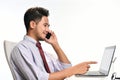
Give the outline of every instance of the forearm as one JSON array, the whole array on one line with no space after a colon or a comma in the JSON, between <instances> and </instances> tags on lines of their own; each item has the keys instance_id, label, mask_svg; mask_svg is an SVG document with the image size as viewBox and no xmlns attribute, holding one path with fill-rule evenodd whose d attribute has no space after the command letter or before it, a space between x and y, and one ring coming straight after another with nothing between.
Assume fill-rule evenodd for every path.
<instances>
[{"instance_id":1,"label":"forearm","mask_svg":"<svg viewBox=\"0 0 120 80\"><path fill-rule=\"evenodd\" d=\"M71 76L75 74L73 68L74 67L70 67L70 68L65 69L61 71L52 73L49 75L49 80L64 80L66 78Z\"/></svg>"},{"instance_id":2,"label":"forearm","mask_svg":"<svg viewBox=\"0 0 120 80\"><path fill-rule=\"evenodd\" d=\"M66 63L70 63L70 62L67 57L63 51L60 47L58 43L54 43L56 44L52 44L52 45L54 49L57 54L58 57L61 62Z\"/></svg>"}]
</instances>

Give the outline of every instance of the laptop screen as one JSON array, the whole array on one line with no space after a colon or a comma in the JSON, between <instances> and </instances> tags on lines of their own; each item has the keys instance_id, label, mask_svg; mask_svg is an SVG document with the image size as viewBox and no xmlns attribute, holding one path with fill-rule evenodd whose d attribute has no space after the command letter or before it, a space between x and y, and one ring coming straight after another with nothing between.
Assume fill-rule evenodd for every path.
<instances>
[{"instance_id":1,"label":"laptop screen","mask_svg":"<svg viewBox=\"0 0 120 80\"><path fill-rule=\"evenodd\" d=\"M100 68L100 72L102 72L108 74L112 63L113 58L115 51L116 46L109 46L111 47L106 47L104 51L104 52L101 63Z\"/></svg>"}]
</instances>

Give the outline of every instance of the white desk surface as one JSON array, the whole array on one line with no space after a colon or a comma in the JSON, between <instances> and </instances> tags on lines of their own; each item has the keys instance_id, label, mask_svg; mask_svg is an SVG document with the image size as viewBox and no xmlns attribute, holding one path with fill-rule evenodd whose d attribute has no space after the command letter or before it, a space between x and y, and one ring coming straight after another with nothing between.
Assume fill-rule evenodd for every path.
<instances>
[{"instance_id":1,"label":"white desk surface","mask_svg":"<svg viewBox=\"0 0 120 80\"><path fill-rule=\"evenodd\" d=\"M65 80L111 80L111 78L109 76L105 77L77 77L74 75L70 77Z\"/></svg>"}]
</instances>

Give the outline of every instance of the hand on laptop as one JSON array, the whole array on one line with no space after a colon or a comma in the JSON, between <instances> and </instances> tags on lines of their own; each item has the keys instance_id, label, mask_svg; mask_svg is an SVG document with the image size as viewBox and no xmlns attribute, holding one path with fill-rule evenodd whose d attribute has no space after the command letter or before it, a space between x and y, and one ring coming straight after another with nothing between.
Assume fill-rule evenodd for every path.
<instances>
[{"instance_id":1,"label":"hand on laptop","mask_svg":"<svg viewBox=\"0 0 120 80\"><path fill-rule=\"evenodd\" d=\"M74 71L75 73L73 74L85 74L89 69L90 68L90 64L96 64L98 62L93 61L89 61L87 62L83 62L74 66Z\"/></svg>"}]
</instances>

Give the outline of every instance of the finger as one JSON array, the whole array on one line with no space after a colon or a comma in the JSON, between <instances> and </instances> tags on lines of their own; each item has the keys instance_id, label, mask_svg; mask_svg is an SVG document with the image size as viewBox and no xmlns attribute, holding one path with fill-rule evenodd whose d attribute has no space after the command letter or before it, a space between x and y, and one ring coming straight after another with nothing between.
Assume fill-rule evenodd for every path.
<instances>
[{"instance_id":1,"label":"finger","mask_svg":"<svg viewBox=\"0 0 120 80\"><path fill-rule=\"evenodd\" d=\"M45 38L44 40L47 42L50 42L48 40L50 39Z\"/></svg>"},{"instance_id":2,"label":"finger","mask_svg":"<svg viewBox=\"0 0 120 80\"><path fill-rule=\"evenodd\" d=\"M89 71L89 68L87 68L87 71Z\"/></svg>"},{"instance_id":3,"label":"finger","mask_svg":"<svg viewBox=\"0 0 120 80\"><path fill-rule=\"evenodd\" d=\"M95 61L90 61L85 63L89 64L97 64L97 62Z\"/></svg>"},{"instance_id":4,"label":"finger","mask_svg":"<svg viewBox=\"0 0 120 80\"><path fill-rule=\"evenodd\" d=\"M87 66L87 71L89 71L90 65Z\"/></svg>"},{"instance_id":5,"label":"finger","mask_svg":"<svg viewBox=\"0 0 120 80\"><path fill-rule=\"evenodd\" d=\"M90 65L88 65L87 68L90 68Z\"/></svg>"},{"instance_id":6,"label":"finger","mask_svg":"<svg viewBox=\"0 0 120 80\"><path fill-rule=\"evenodd\" d=\"M50 33L53 34L54 34L54 31L51 30Z\"/></svg>"}]
</instances>

